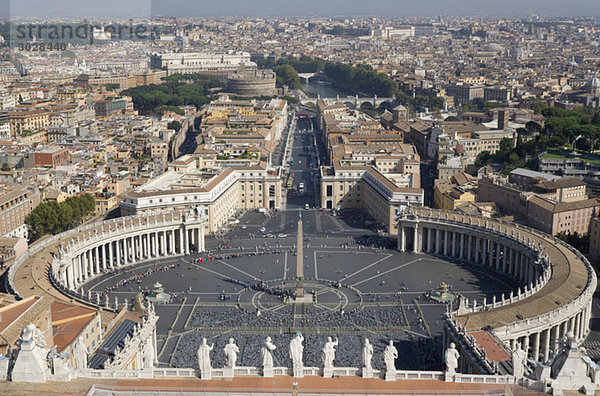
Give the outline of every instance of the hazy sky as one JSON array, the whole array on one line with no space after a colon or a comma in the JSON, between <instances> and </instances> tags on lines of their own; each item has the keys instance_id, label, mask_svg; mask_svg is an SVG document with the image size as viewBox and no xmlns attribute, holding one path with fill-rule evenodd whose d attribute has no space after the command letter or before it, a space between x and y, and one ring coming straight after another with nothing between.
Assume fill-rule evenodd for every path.
<instances>
[{"instance_id":1,"label":"hazy sky","mask_svg":"<svg viewBox=\"0 0 600 396\"><path fill-rule=\"evenodd\" d=\"M600 0L406 0L225 0L0 0L0 16L6 15L7 11L13 16L38 17L58 17L62 16L91 17L132 17L156 15L183 16L258 16L281 15L305 16L316 15L383 15L393 17L424 15L480 15L484 14L499 15L525 15L533 13L541 15L600 16Z\"/></svg>"}]
</instances>

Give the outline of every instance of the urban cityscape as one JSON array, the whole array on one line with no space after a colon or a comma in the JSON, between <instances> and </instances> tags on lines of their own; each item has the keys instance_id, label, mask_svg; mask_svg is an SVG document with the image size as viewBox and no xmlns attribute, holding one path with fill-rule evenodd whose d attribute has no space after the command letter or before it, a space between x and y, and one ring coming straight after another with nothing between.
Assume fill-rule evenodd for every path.
<instances>
[{"instance_id":1,"label":"urban cityscape","mask_svg":"<svg viewBox=\"0 0 600 396\"><path fill-rule=\"evenodd\" d=\"M600 5L592 1L458 2L386 0L373 4L330 0L295 3L230 0L214 3L181 0L90 3L55 0L47 2L1 2L0 8L0 115L0 394L147 395L600 395L600 297L596 273L600 268Z\"/></svg>"}]
</instances>

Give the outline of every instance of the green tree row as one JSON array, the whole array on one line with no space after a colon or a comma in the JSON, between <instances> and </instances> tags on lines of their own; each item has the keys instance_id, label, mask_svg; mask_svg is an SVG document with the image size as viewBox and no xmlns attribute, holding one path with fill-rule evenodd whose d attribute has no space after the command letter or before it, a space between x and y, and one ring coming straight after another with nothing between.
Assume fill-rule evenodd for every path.
<instances>
[{"instance_id":1,"label":"green tree row","mask_svg":"<svg viewBox=\"0 0 600 396\"><path fill-rule=\"evenodd\" d=\"M176 114L183 116L185 113L180 107L174 106L163 105L155 108L154 111L157 113L161 113L165 111L170 111Z\"/></svg>"},{"instance_id":2,"label":"green tree row","mask_svg":"<svg viewBox=\"0 0 600 396\"><path fill-rule=\"evenodd\" d=\"M93 196L88 194L71 197L60 203L55 201L51 201L39 204L33 211L26 216L25 223L28 227L30 243L47 234L55 235L81 224L84 218L95 211L95 201Z\"/></svg>"},{"instance_id":3,"label":"green tree row","mask_svg":"<svg viewBox=\"0 0 600 396\"><path fill-rule=\"evenodd\" d=\"M143 113L149 113L154 111L161 106L172 106L193 105L198 108L210 101L207 89L201 82L196 82L189 84L181 82L168 82L158 85L150 85L137 87L128 89L122 92L122 95L130 96L136 108Z\"/></svg>"},{"instance_id":4,"label":"green tree row","mask_svg":"<svg viewBox=\"0 0 600 396\"><path fill-rule=\"evenodd\" d=\"M276 80L277 86L281 86L286 85L292 89L298 89L300 86L300 78L298 72L290 65L278 65L273 68L273 70L276 74Z\"/></svg>"},{"instance_id":5,"label":"green tree row","mask_svg":"<svg viewBox=\"0 0 600 396\"><path fill-rule=\"evenodd\" d=\"M268 68L272 69L281 65L290 65L299 73L314 73L323 71L327 62L323 59L310 57L303 55L299 57L290 56L277 59L271 57L263 59L259 59L255 60L259 68Z\"/></svg>"},{"instance_id":6,"label":"green tree row","mask_svg":"<svg viewBox=\"0 0 600 396\"><path fill-rule=\"evenodd\" d=\"M512 143L508 138L501 141L499 150L493 154L487 151L481 152L475 162L473 171L482 166L492 163L500 163L504 165L504 172L508 173L518 167L524 167L533 168L538 155L545 150L575 145L575 149L586 151L594 151L600 147L600 109L580 108L573 110L568 110L545 106L538 109L546 118L544 127L534 122L528 122L525 128L519 128L516 146L512 148ZM524 135L530 136L535 135L534 139L525 142L521 141ZM525 159L530 156L529 160Z\"/></svg>"},{"instance_id":7,"label":"green tree row","mask_svg":"<svg viewBox=\"0 0 600 396\"><path fill-rule=\"evenodd\" d=\"M326 63L324 73L335 82L333 83L340 88L355 93L361 93L369 95L377 95L380 97L394 97L398 91L398 83L389 77L387 74L378 72L369 65L360 64L355 66L339 63Z\"/></svg>"},{"instance_id":8,"label":"green tree row","mask_svg":"<svg viewBox=\"0 0 600 396\"><path fill-rule=\"evenodd\" d=\"M212 75L197 73L188 73L184 74L176 73L178 74L173 74L162 79L166 82L185 82L200 83L208 89L219 87L225 87L226 83L224 80L219 78Z\"/></svg>"},{"instance_id":9,"label":"green tree row","mask_svg":"<svg viewBox=\"0 0 600 396\"><path fill-rule=\"evenodd\" d=\"M377 95L381 97L391 97L395 96L398 90L398 84L385 73L379 73L370 66L361 64L355 66L339 63L328 62L320 58L314 58L306 56L299 57L286 57L275 60L274 58L258 59L256 62L260 68L272 68L278 76L285 80L285 77L293 73L289 68L278 68L281 66L290 66L298 73L311 73L324 72L333 82L338 87L353 93L363 93L369 95ZM295 77L289 79L293 82L286 84L292 87L295 83ZM280 69L280 73L276 72Z\"/></svg>"}]
</instances>

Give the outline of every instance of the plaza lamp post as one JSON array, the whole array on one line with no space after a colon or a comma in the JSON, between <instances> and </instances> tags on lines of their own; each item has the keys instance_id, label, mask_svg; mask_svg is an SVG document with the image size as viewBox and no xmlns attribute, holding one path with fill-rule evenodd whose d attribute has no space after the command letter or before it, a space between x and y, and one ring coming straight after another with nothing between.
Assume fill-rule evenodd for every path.
<instances>
[{"instance_id":1,"label":"plaza lamp post","mask_svg":"<svg viewBox=\"0 0 600 396\"><path fill-rule=\"evenodd\" d=\"M335 272L337 275L337 287L340 287L340 283L342 270L338 267L335 271Z\"/></svg>"}]
</instances>

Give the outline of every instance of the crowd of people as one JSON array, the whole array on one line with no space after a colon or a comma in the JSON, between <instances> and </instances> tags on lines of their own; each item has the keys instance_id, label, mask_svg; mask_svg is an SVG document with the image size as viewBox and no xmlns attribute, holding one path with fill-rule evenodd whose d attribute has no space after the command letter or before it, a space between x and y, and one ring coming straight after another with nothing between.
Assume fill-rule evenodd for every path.
<instances>
[{"instance_id":1,"label":"crowd of people","mask_svg":"<svg viewBox=\"0 0 600 396\"><path fill-rule=\"evenodd\" d=\"M100 298L107 297L109 293L118 289L124 286L130 286L134 284L141 284L144 279L157 273L163 272L175 269L180 267L179 263L175 263L157 267L151 268L144 272L136 274L134 273L130 276L124 279L119 280L114 284L105 288L105 289L98 293ZM114 269L110 273L115 273L119 270Z\"/></svg>"}]
</instances>

